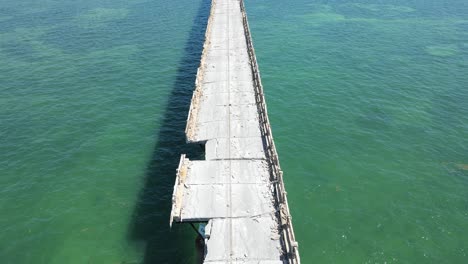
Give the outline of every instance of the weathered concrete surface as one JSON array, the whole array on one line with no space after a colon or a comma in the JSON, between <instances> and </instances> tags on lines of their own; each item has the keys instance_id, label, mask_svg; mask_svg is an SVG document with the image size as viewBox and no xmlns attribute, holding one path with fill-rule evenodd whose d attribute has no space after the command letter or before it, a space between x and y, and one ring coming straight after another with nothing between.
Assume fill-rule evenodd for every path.
<instances>
[{"instance_id":1,"label":"weathered concrete surface","mask_svg":"<svg viewBox=\"0 0 468 264\"><path fill-rule=\"evenodd\" d=\"M269 180L269 169L265 161L239 160L197 161L190 161L186 158L182 163L180 170L186 171L186 175L184 179L179 181L176 188L182 188L183 194L183 198L180 205L180 212L176 216L176 220L200 222L216 218L233 218L254 217L264 215L274 214L272 191Z\"/></svg>"},{"instance_id":2,"label":"weathered concrete surface","mask_svg":"<svg viewBox=\"0 0 468 264\"><path fill-rule=\"evenodd\" d=\"M282 252L271 187L269 180L269 169L267 163L262 160L225 160L203 161L191 161L183 157L179 169L178 179L175 189L181 193L181 199L173 206L174 220L182 222L208 222L205 232L206 238L206 252L205 263L226 263L230 261L258 261L253 263L268 261L280 261L270 263L280 263Z\"/></svg>"},{"instance_id":3,"label":"weathered concrete surface","mask_svg":"<svg viewBox=\"0 0 468 264\"><path fill-rule=\"evenodd\" d=\"M243 11L243 3L238 0L213 0L204 48L187 124L186 134L188 142L205 143L205 161L191 161L182 155L174 188L171 221L184 222L208 222L205 232L206 238L205 263L263 263L267 264L290 263L300 263L297 261L290 261L291 254L289 245L296 241L287 241L284 235L284 220L289 211L284 209L284 201L278 201L278 183L273 174L273 169L279 170L279 163L275 169L271 158L272 146L267 143L272 141L270 130L267 136L260 125L266 114L265 104L258 101L259 77L256 67L256 60L252 61L253 47L249 46L250 36Z\"/></svg>"},{"instance_id":4,"label":"weathered concrete surface","mask_svg":"<svg viewBox=\"0 0 468 264\"><path fill-rule=\"evenodd\" d=\"M240 158L264 158L263 147L259 125L258 111L255 99L252 71L249 58L239 1L235 0L216 0L212 7L212 13L205 45L204 58L201 63L198 82L196 94L197 98L192 101L191 112L188 121L187 138L189 142L199 142L217 139L207 143L207 148L213 148L213 152L207 150L208 159L217 159ZM239 148L247 148L243 151L252 154L247 157L243 157ZM233 149L229 150L227 142L231 142Z\"/></svg>"}]
</instances>

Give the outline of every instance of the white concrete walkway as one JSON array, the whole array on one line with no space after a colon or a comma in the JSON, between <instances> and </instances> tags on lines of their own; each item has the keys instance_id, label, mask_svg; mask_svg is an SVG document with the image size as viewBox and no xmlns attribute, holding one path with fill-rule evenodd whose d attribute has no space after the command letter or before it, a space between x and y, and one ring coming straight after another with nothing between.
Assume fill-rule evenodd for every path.
<instances>
[{"instance_id":1,"label":"white concrete walkway","mask_svg":"<svg viewBox=\"0 0 468 264\"><path fill-rule=\"evenodd\" d=\"M171 221L186 222L208 222L205 233L206 254L204 263L263 263L267 264L298 263L290 260L290 253L285 252L285 241L281 231L279 203L275 199L275 189L272 181L271 166L266 153L265 137L262 133L259 115L259 105L256 100L253 68L246 39L251 37L246 33L243 17L242 3L237 0L214 0L212 4L210 19L208 23L205 44L189 115L186 132L188 142L205 143L206 161L189 161L183 154L179 167L174 191Z\"/></svg>"}]
</instances>

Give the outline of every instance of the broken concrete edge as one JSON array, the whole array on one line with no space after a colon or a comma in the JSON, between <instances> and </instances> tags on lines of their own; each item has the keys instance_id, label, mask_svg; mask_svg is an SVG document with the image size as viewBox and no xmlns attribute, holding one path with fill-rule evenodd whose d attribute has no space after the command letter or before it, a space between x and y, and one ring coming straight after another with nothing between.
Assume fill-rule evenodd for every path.
<instances>
[{"instance_id":1,"label":"broken concrete edge","mask_svg":"<svg viewBox=\"0 0 468 264\"><path fill-rule=\"evenodd\" d=\"M188 159L187 159L185 154L182 154L180 160L177 170L175 182L172 197L172 207L170 216L170 220L169 223L171 228L172 226L173 221L181 221L181 218L180 220L182 205L183 191L178 188L183 185L185 181L187 173L187 167Z\"/></svg>"},{"instance_id":2,"label":"broken concrete edge","mask_svg":"<svg viewBox=\"0 0 468 264\"><path fill-rule=\"evenodd\" d=\"M208 20L205 34L205 38L199 68L198 66L197 73L195 83L195 88L192 97L189 111L187 119L187 125L185 131L186 139L187 143L193 142L193 140L195 137L195 127L197 116L199 109L199 101L202 94L201 86L204 73L206 56L207 55L210 44L209 40L210 38L213 21L216 0L212 0L211 5L210 14Z\"/></svg>"},{"instance_id":3,"label":"broken concrete edge","mask_svg":"<svg viewBox=\"0 0 468 264\"><path fill-rule=\"evenodd\" d=\"M241 9L249 57L251 61L252 72L253 74L258 109L261 123L260 127L268 145L266 147L267 159L270 164L274 178L273 179L275 192L274 193L277 202L280 208L279 220L281 223L281 230L282 238L288 257L291 261L291 263L300 263L298 244L295 238L294 232L283 180L283 173L280 167L278 156L274 142L268 117L267 109L257 61L253 45L251 34L245 9L244 1L240 0L240 7Z\"/></svg>"},{"instance_id":4,"label":"broken concrete edge","mask_svg":"<svg viewBox=\"0 0 468 264\"><path fill-rule=\"evenodd\" d=\"M244 29L253 77L254 89L256 100L257 108L260 118L260 127L262 135L264 139L267 159L271 169L271 180L274 187L274 197L276 205L279 210L277 214L281 235L282 243L289 263L300 263L299 255L292 225L281 169L279 163L277 151L274 143L269 120L259 71L246 14L243 1L239 1L242 13ZM197 74L193 96L187 120L186 134L187 142L193 142L196 135L195 127L199 106L199 101L202 94L201 86L204 73L205 59L208 48L210 44L209 40L211 29L215 0L213 0L205 36L205 42L200 63ZM182 186L186 172L184 174L184 157L179 164L173 196L173 205L170 223L174 221L182 221L181 216L181 207L183 195L178 187Z\"/></svg>"}]
</instances>

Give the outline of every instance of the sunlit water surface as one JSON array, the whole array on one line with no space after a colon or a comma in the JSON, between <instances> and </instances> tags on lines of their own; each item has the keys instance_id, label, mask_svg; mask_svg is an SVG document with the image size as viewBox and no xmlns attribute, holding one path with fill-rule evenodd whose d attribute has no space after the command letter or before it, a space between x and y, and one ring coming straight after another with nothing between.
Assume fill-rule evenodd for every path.
<instances>
[{"instance_id":1,"label":"sunlit water surface","mask_svg":"<svg viewBox=\"0 0 468 264\"><path fill-rule=\"evenodd\" d=\"M269 113L282 166L296 233L303 263L468 263L468 7L464 0L431 1L312 1L248 0L246 4L269 107ZM199 156L199 150L185 145L183 129L201 49L209 6L208 0L151 1L147 0L22 1L0 0L0 263L24 264L87 263L194 263L194 232L187 226L176 225L170 230L168 224L172 187L179 155L186 152Z\"/></svg>"}]
</instances>

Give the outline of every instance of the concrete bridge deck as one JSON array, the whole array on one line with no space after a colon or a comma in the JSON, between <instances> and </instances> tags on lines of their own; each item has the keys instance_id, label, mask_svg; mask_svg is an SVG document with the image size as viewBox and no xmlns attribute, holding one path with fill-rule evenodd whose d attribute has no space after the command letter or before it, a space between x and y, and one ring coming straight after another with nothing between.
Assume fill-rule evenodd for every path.
<instances>
[{"instance_id":1,"label":"concrete bridge deck","mask_svg":"<svg viewBox=\"0 0 468 264\"><path fill-rule=\"evenodd\" d=\"M204 263L263 263L268 264L291 263L300 263L280 168L273 140L266 110L260 76L251 40L250 32L242 0L213 0L206 33L206 38L187 124L186 134L188 142L205 144L205 160L192 161L182 155L178 170L174 189L171 222L207 222L205 233L205 256Z\"/></svg>"}]
</instances>

